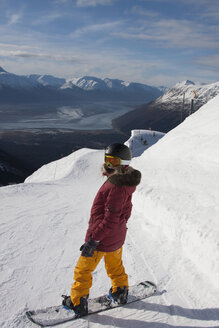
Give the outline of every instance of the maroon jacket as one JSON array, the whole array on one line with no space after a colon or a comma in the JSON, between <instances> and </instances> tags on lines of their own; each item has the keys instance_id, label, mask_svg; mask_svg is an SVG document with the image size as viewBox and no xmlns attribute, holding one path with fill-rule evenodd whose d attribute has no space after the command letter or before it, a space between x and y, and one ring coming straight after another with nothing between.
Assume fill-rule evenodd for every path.
<instances>
[{"instance_id":1,"label":"maroon jacket","mask_svg":"<svg viewBox=\"0 0 219 328\"><path fill-rule=\"evenodd\" d=\"M125 174L118 174L118 173L111 175L99 190L94 200L91 210L91 214L89 222L89 226L86 235L85 241L88 241L89 237L91 237L95 240L100 242L97 250L105 252L111 252L120 248L124 243L127 229L126 224L131 214L132 207L132 203L131 201L133 192L136 190L136 186L140 183L141 177L141 173L131 167L129 167Z\"/></svg>"}]
</instances>

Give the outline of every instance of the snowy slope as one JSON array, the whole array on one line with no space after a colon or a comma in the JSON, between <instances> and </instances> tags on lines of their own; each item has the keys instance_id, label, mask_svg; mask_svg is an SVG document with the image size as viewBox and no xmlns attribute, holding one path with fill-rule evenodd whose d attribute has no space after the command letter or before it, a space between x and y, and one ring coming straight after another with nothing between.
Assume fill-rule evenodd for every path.
<instances>
[{"instance_id":1,"label":"snowy slope","mask_svg":"<svg viewBox=\"0 0 219 328\"><path fill-rule=\"evenodd\" d=\"M219 82L214 83L210 84L195 83L191 81L187 80L182 82L178 83L174 86L166 91L162 96L157 99L156 98L155 104L161 104L165 107L165 104L171 104L173 103L180 104L180 106L178 106L178 110L181 110L182 107L183 95L185 95L185 106L190 103L193 98L198 108L202 103L202 105L206 103L217 95L219 94Z\"/></svg>"},{"instance_id":2,"label":"snowy slope","mask_svg":"<svg viewBox=\"0 0 219 328\"><path fill-rule=\"evenodd\" d=\"M30 74L32 75L28 75L27 77L34 81L36 81L43 85L44 86L48 86L55 87L59 88L60 87L65 83L65 79L61 78L58 78L50 75L46 75Z\"/></svg>"},{"instance_id":3,"label":"snowy slope","mask_svg":"<svg viewBox=\"0 0 219 328\"><path fill-rule=\"evenodd\" d=\"M133 159L132 165L142 171L142 182L133 197L133 211L128 226L128 233L124 251L124 262L131 284L147 279L156 282L159 288L157 295L146 300L84 319L79 320L73 324L69 323L59 326L64 327L120 327L124 328L219 327L218 259L219 175L218 167L219 161L219 95L207 104L138 157ZM0 289L1 293L0 326L4 328L13 328L34 327L23 314L26 309L59 304L61 294L70 292L73 270L79 255L79 248L83 240L88 221L91 204L98 189L105 180L101 176L100 169L103 158L103 151L97 150L82 149L65 158L47 165L36 172L23 184L0 188L1 216L0 226L1 264ZM90 297L105 293L110 286L102 261L94 275Z\"/></svg>"},{"instance_id":4,"label":"snowy slope","mask_svg":"<svg viewBox=\"0 0 219 328\"><path fill-rule=\"evenodd\" d=\"M67 88L71 88L75 86L79 87L84 90L88 91L89 90L103 90L107 89L107 87L103 80L102 80L99 78L87 76L86 76L79 78L75 78L67 79L65 84L60 88L64 89Z\"/></svg>"},{"instance_id":5,"label":"snowy slope","mask_svg":"<svg viewBox=\"0 0 219 328\"><path fill-rule=\"evenodd\" d=\"M132 157L136 157L140 156L143 152L153 145L165 135L165 133L149 130L132 130L131 133L131 137L124 143L131 149L132 153Z\"/></svg>"}]
</instances>

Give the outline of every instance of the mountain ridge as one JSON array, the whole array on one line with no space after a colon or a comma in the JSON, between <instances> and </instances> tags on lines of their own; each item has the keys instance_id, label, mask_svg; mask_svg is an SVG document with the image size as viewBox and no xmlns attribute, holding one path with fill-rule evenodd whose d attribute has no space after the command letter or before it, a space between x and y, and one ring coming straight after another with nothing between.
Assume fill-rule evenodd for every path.
<instances>
[{"instance_id":1,"label":"mountain ridge","mask_svg":"<svg viewBox=\"0 0 219 328\"><path fill-rule=\"evenodd\" d=\"M170 88L161 96L155 100L156 105L157 104L172 103L170 102L181 103L182 105L183 99L184 96L184 101L185 105L186 105L190 104L192 99L193 99L198 107L199 107L207 102L213 98L218 94L219 94L219 81L217 82L212 83L208 84L197 82L199 83L195 83L191 81L187 80L176 84L171 88ZM181 110L181 108L177 107L176 110Z\"/></svg>"},{"instance_id":2,"label":"mountain ridge","mask_svg":"<svg viewBox=\"0 0 219 328\"><path fill-rule=\"evenodd\" d=\"M199 108L219 94L219 82L209 84L197 83L187 80L176 84L171 88L170 88L161 96L155 100L145 105L143 105L134 110L127 113L113 120L113 127L122 132L128 134L130 130L139 129L146 129L150 128L165 133L176 127L179 124L188 116L193 112L197 111Z\"/></svg>"},{"instance_id":3,"label":"mountain ridge","mask_svg":"<svg viewBox=\"0 0 219 328\"><path fill-rule=\"evenodd\" d=\"M28 94L25 98L25 94L21 94L22 91L27 92L25 91L36 93L36 95L32 97L34 101L38 100L40 103L40 94L42 91L44 101L52 101L55 99L63 101L67 101L76 99L91 100L97 99L104 100L114 99L117 100L136 100L144 102L148 102L155 99L164 93L162 89L144 84L133 82L128 82L117 79L111 79L107 78L103 79L91 76L86 76L78 78L70 78L68 79L60 78L50 75L31 74L29 75L18 75L5 71L1 66L0 73L0 96L5 101L11 102L13 97L17 97L19 101L29 102Z\"/></svg>"}]
</instances>

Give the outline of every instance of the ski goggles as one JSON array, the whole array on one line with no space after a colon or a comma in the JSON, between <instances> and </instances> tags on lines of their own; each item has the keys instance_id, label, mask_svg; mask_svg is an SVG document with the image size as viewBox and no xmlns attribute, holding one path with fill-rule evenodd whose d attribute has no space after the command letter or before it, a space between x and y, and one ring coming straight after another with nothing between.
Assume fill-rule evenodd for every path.
<instances>
[{"instance_id":1,"label":"ski goggles","mask_svg":"<svg viewBox=\"0 0 219 328\"><path fill-rule=\"evenodd\" d=\"M121 158L107 155L105 155L105 164L110 167L115 167L125 165L125 166L130 164L130 161L126 160L122 160Z\"/></svg>"}]
</instances>

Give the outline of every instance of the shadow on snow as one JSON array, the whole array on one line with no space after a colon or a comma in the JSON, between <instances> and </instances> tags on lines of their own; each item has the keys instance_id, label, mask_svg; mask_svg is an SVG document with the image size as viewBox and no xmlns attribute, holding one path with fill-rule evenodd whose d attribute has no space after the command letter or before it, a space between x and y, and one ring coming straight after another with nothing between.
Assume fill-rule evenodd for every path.
<instances>
[{"instance_id":1,"label":"shadow on snow","mask_svg":"<svg viewBox=\"0 0 219 328\"><path fill-rule=\"evenodd\" d=\"M170 305L170 306L153 303L147 303L143 301L139 301L125 306L128 308L136 309L136 312L140 310L144 310L148 312L154 312L167 314L170 316L180 317L184 317L189 319L203 321L214 321L219 320L219 308L194 309L189 309L178 306ZM89 321L94 323L98 323L102 325L111 325L116 327L125 328L171 328L175 327L182 328L191 328L191 326L185 326L166 324L168 323L142 321L135 319L128 319L118 318L102 314L101 315L95 314L89 316ZM196 324L195 328L208 328L203 326L198 327ZM218 328L218 325L209 327L213 328Z\"/></svg>"}]
</instances>

